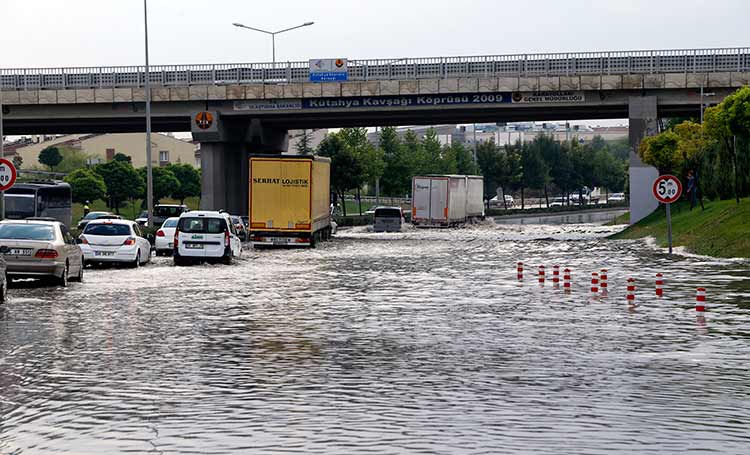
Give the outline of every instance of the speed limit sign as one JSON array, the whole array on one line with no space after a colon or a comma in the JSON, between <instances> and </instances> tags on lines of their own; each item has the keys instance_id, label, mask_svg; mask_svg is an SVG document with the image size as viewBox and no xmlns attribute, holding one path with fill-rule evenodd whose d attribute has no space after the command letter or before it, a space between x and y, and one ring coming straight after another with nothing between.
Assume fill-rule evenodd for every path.
<instances>
[{"instance_id":1,"label":"speed limit sign","mask_svg":"<svg viewBox=\"0 0 750 455\"><path fill-rule=\"evenodd\" d=\"M673 203L680 199L682 192L682 184L678 178L672 175L661 175L654 181L653 188L653 195L658 201L667 204Z\"/></svg>"},{"instance_id":2,"label":"speed limit sign","mask_svg":"<svg viewBox=\"0 0 750 455\"><path fill-rule=\"evenodd\" d=\"M17 174L15 167L12 162L6 159L0 158L0 191L4 191L7 190L13 186L16 180Z\"/></svg>"}]
</instances>

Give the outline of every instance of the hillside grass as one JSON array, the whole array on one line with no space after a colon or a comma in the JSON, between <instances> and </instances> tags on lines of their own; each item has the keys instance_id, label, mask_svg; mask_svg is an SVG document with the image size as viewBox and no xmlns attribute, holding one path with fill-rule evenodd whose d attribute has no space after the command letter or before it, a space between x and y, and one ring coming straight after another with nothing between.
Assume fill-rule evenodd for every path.
<instances>
[{"instance_id":1,"label":"hillside grass","mask_svg":"<svg viewBox=\"0 0 750 455\"><path fill-rule=\"evenodd\" d=\"M750 258L750 199L745 198L738 204L733 200L705 202L705 210L701 210L699 206L690 211L687 201L672 205L673 246L685 246L688 251L698 254L726 258L735 257ZM635 239L647 237L653 237L660 246L667 247L667 237L666 214L664 207L660 207L654 213L619 233L610 236L611 239Z\"/></svg>"}]
</instances>

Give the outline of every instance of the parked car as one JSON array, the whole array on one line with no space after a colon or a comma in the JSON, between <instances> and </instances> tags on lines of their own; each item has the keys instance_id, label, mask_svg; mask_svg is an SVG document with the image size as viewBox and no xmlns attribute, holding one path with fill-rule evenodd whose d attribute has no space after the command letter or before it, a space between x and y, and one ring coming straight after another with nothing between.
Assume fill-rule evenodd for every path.
<instances>
[{"instance_id":1,"label":"parked car","mask_svg":"<svg viewBox=\"0 0 750 455\"><path fill-rule=\"evenodd\" d=\"M621 202L625 201L625 194L623 193L611 193L613 194L609 195L608 201L611 202Z\"/></svg>"},{"instance_id":2,"label":"parked car","mask_svg":"<svg viewBox=\"0 0 750 455\"><path fill-rule=\"evenodd\" d=\"M83 230L90 221L98 219L121 219L121 217L110 212L97 211L99 212L90 212L81 219L78 224L77 227L78 230Z\"/></svg>"},{"instance_id":3,"label":"parked car","mask_svg":"<svg viewBox=\"0 0 750 455\"><path fill-rule=\"evenodd\" d=\"M142 211L139 215L134 221L140 225L142 227L147 227L148 223L148 211Z\"/></svg>"},{"instance_id":4,"label":"parked car","mask_svg":"<svg viewBox=\"0 0 750 455\"><path fill-rule=\"evenodd\" d=\"M510 195L504 195L505 205L503 203L501 199L497 196L493 197L489 202L489 207L498 208L507 206L508 208L512 208L514 205L514 198Z\"/></svg>"},{"instance_id":5,"label":"parked car","mask_svg":"<svg viewBox=\"0 0 750 455\"><path fill-rule=\"evenodd\" d=\"M373 228L375 232L397 232L401 231L404 220L404 216L401 207L377 207L374 211L374 219Z\"/></svg>"},{"instance_id":6,"label":"parked car","mask_svg":"<svg viewBox=\"0 0 750 455\"><path fill-rule=\"evenodd\" d=\"M237 216L231 216L231 220L234 225L235 229L240 240L244 242L248 240L247 230L247 226L244 222L241 217Z\"/></svg>"},{"instance_id":7,"label":"parked car","mask_svg":"<svg viewBox=\"0 0 750 455\"><path fill-rule=\"evenodd\" d=\"M68 281L83 281L84 258L81 249L67 227L58 221L50 219L29 218L25 220L7 220L0 222L0 250L5 260L5 275L9 281L24 278L50 279L60 286L67 286Z\"/></svg>"},{"instance_id":8,"label":"parked car","mask_svg":"<svg viewBox=\"0 0 750 455\"><path fill-rule=\"evenodd\" d=\"M154 206L152 219L155 226L160 226L167 218L174 217L179 217L181 214L189 211L189 209L186 205L166 204L158 204Z\"/></svg>"},{"instance_id":9,"label":"parked car","mask_svg":"<svg viewBox=\"0 0 750 455\"><path fill-rule=\"evenodd\" d=\"M550 202L550 207L561 207L565 205L566 205L566 199L563 197L554 197Z\"/></svg>"},{"instance_id":10,"label":"parked car","mask_svg":"<svg viewBox=\"0 0 750 455\"><path fill-rule=\"evenodd\" d=\"M229 215L223 212L207 211L192 211L181 214L174 237L174 259L175 265L185 265L190 262L209 261L216 261L220 260L227 264L231 263L233 259L241 255L242 245Z\"/></svg>"},{"instance_id":11,"label":"parked car","mask_svg":"<svg viewBox=\"0 0 750 455\"><path fill-rule=\"evenodd\" d=\"M143 235L139 225L133 221L116 219L99 219L90 221L78 239L84 256L85 264L122 263L127 264L133 267L138 267L150 261L151 244Z\"/></svg>"},{"instance_id":12,"label":"parked car","mask_svg":"<svg viewBox=\"0 0 750 455\"><path fill-rule=\"evenodd\" d=\"M168 256L172 255L173 251L175 231L179 221L179 216L166 219L158 231L157 229L155 240L155 248L156 256Z\"/></svg>"}]
</instances>

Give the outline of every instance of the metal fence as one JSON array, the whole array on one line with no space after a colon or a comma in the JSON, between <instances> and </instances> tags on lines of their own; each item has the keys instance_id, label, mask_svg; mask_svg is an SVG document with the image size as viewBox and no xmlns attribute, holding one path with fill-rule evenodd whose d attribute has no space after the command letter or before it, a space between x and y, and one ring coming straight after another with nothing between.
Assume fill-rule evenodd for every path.
<instances>
[{"instance_id":1,"label":"metal fence","mask_svg":"<svg viewBox=\"0 0 750 455\"><path fill-rule=\"evenodd\" d=\"M485 56L348 60L348 79L354 81L389 80L408 80L430 78L491 77L506 76L556 76L718 72L750 72L750 47L737 48L692 49L684 50L657 50L503 55ZM309 62L287 62L283 63L254 63L152 66L150 72L150 83L159 86L219 85L254 83L277 84L309 81ZM144 66L122 66L113 67L0 69L0 86L6 90L142 87L145 81Z\"/></svg>"}]
</instances>

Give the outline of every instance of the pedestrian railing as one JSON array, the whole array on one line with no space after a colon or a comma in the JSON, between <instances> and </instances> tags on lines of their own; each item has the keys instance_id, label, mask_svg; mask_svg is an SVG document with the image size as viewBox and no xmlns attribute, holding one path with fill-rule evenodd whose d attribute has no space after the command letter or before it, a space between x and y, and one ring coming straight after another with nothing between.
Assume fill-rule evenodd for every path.
<instances>
[{"instance_id":1,"label":"pedestrian railing","mask_svg":"<svg viewBox=\"0 0 750 455\"><path fill-rule=\"evenodd\" d=\"M645 74L725 72L750 72L750 47L700 49L621 51L569 53L523 54L482 56L348 60L348 81L404 80L433 78L558 76ZM253 63L151 66L149 78L152 85L163 86L220 85L257 83L278 84L309 81L309 62L285 62L281 63ZM48 68L0 69L0 86L6 90L16 90L144 87L146 69L141 65L112 67Z\"/></svg>"}]
</instances>

